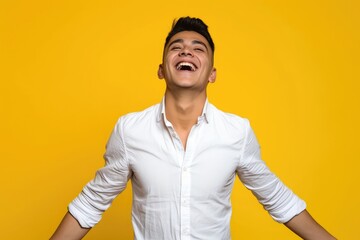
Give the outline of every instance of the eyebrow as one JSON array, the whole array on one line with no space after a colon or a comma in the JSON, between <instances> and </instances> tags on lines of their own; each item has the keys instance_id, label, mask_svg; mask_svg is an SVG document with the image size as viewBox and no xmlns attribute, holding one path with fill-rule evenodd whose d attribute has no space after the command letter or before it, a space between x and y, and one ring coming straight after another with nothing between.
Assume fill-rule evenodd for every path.
<instances>
[{"instance_id":1,"label":"eyebrow","mask_svg":"<svg viewBox=\"0 0 360 240\"><path fill-rule=\"evenodd\" d=\"M175 40L169 43L168 47L169 47L174 44L177 43L182 43L185 41L182 39L175 39ZM201 41L197 40L193 40L192 43L193 44L199 44L205 47L206 49L207 51L208 49L205 43Z\"/></svg>"}]
</instances>

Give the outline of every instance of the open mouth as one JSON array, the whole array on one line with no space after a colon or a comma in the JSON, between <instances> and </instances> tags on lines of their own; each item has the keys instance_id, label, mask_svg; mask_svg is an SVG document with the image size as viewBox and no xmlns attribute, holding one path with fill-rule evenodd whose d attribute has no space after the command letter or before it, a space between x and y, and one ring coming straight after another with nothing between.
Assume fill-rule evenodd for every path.
<instances>
[{"instance_id":1,"label":"open mouth","mask_svg":"<svg viewBox=\"0 0 360 240\"><path fill-rule=\"evenodd\" d=\"M189 62L181 62L177 64L176 67L177 70L186 71L194 71L198 68L195 65Z\"/></svg>"}]
</instances>

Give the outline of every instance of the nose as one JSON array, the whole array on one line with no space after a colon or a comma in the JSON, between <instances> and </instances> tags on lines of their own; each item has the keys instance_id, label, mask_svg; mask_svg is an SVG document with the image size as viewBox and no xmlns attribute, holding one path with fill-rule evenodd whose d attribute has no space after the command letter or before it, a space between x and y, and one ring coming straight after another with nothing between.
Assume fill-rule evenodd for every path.
<instances>
[{"instance_id":1,"label":"nose","mask_svg":"<svg viewBox=\"0 0 360 240\"><path fill-rule=\"evenodd\" d=\"M193 54L190 49L186 48L184 48L179 52L179 56L193 56Z\"/></svg>"}]
</instances>

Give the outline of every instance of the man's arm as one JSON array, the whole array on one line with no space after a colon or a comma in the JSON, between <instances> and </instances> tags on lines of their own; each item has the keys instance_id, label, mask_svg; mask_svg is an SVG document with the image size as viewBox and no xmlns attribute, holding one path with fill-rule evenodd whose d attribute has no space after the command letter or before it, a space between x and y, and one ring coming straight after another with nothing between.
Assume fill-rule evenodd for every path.
<instances>
[{"instance_id":1,"label":"man's arm","mask_svg":"<svg viewBox=\"0 0 360 240\"><path fill-rule=\"evenodd\" d=\"M332 240L336 239L336 238L326 231L322 226L317 223L307 211L306 209L299 214L294 217L289 221L284 224L288 227L288 228L299 236L303 239L310 240Z\"/></svg>"},{"instance_id":2,"label":"man's arm","mask_svg":"<svg viewBox=\"0 0 360 240\"><path fill-rule=\"evenodd\" d=\"M68 212L67 212L60 224L50 239L51 240L77 240L81 239L88 233L91 228L82 228L76 219Z\"/></svg>"}]
</instances>

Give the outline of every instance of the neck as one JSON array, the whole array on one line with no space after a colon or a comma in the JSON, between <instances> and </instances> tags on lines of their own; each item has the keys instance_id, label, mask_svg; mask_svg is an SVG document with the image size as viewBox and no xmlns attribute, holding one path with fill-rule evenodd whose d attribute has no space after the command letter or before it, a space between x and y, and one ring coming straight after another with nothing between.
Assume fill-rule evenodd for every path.
<instances>
[{"instance_id":1,"label":"neck","mask_svg":"<svg viewBox=\"0 0 360 240\"><path fill-rule=\"evenodd\" d=\"M206 93L200 94L193 94L177 92L176 94L167 89L165 93L165 97L166 105L165 103L166 116L168 120L172 123L176 130L185 130L190 131L191 127L196 123L198 118L202 113L203 109L206 99Z\"/></svg>"}]
</instances>

